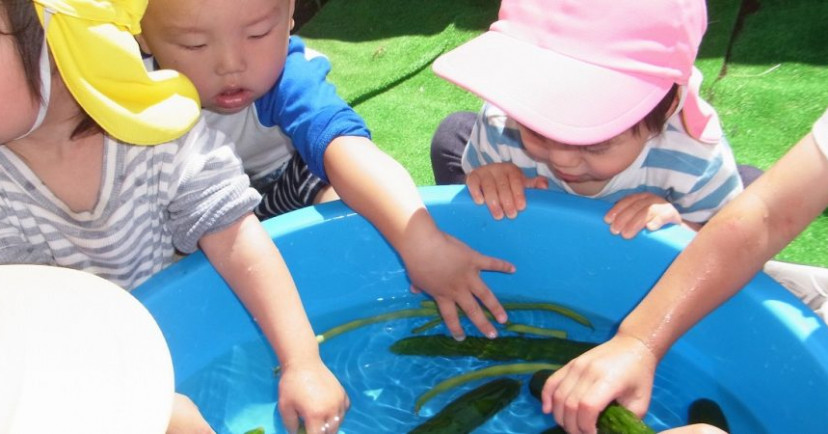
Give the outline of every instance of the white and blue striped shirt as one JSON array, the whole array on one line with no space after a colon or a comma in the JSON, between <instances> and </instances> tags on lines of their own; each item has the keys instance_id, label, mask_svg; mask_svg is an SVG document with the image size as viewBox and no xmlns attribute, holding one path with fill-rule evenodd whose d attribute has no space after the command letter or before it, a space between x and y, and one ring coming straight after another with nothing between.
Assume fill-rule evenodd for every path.
<instances>
[{"instance_id":1,"label":"white and blue striped shirt","mask_svg":"<svg viewBox=\"0 0 828 434\"><path fill-rule=\"evenodd\" d=\"M0 264L33 264L54 265L88 271L130 290L174 261L176 251L190 253L197 249L198 240L204 235L227 226L251 210L260 200L259 194L252 189L232 146L223 134L207 127L200 121L189 133L176 141L156 146L137 146L121 143L110 137L105 138L101 184L97 203L91 211L74 212L50 191L21 159L5 146L0 146Z\"/></svg>"},{"instance_id":2,"label":"white and blue striped shirt","mask_svg":"<svg viewBox=\"0 0 828 434\"><path fill-rule=\"evenodd\" d=\"M664 131L647 141L640 155L629 167L611 179L598 194L589 197L608 201L613 203L630 194L648 192L663 198L675 206L685 220L700 223L706 222L726 203L743 190L736 163L729 145L724 138L717 144L705 144L694 139L685 132L679 115L673 115L668 121ZM548 179L550 190L576 194L566 183L555 177L553 171L545 164L535 160L524 150L517 124L499 109L490 104L485 104L478 116L462 158L462 166L466 174L483 165L501 162L511 162L520 168L527 177L543 176Z\"/></svg>"}]
</instances>

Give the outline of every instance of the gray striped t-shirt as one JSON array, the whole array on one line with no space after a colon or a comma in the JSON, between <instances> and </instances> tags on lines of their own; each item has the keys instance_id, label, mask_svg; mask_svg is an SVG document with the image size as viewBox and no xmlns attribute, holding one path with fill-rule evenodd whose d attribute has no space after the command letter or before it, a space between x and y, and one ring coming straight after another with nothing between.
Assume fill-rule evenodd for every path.
<instances>
[{"instance_id":1,"label":"gray striped t-shirt","mask_svg":"<svg viewBox=\"0 0 828 434\"><path fill-rule=\"evenodd\" d=\"M0 146L0 264L36 264L55 265L87 271L109 280L126 289L131 289L172 262L176 252L191 253L197 249L198 240L205 234L224 228L253 209L260 199L259 193L252 189L233 148L222 133L208 128L200 121L189 133L178 140L156 146L133 146L105 137L101 185L96 205L89 211L74 212L50 191L20 158L5 146Z\"/></svg>"}]
</instances>

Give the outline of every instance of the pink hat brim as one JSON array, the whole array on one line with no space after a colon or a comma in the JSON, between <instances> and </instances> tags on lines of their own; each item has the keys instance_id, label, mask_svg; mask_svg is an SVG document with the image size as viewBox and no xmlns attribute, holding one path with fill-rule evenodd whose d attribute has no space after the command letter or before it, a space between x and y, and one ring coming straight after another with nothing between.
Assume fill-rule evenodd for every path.
<instances>
[{"instance_id":1,"label":"pink hat brim","mask_svg":"<svg viewBox=\"0 0 828 434\"><path fill-rule=\"evenodd\" d=\"M462 87L498 107L518 122L542 135L566 144L587 145L602 142L624 132L642 120L665 96L674 83L670 80L622 72L588 63L519 40L498 32L489 31L441 56L433 63L433 69L437 75Z\"/></svg>"}]
</instances>

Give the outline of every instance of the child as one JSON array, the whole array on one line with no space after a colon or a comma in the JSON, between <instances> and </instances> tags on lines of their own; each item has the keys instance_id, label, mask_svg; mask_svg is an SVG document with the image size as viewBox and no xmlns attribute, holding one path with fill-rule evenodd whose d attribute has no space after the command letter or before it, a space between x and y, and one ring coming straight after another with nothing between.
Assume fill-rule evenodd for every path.
<instances>
[{"instance_id":1,"label":"child","mask_svg":"<svg viewBox=\"0 0 828 434\"><path fill-rule=\"evenodd\" d=\"M177 140L197 118L198 106L192 85L171 71L159 71L148 76L141 62L139 49L134 39L145 4L140 1L1 0L0 15L0 91L5 99L0 119L0 263L24 263L62 266L92 272L129 290L172 262L177 250L188 254L200 247L254 317L279 358L282 371L279 387L281 414L287 428L295 431L300 417L310 431L336 430L349 404L343 388L320 359L316 341L288 269L271 240L251 212L260 197L251 187L231 146L225 146L225 136L197 122L187 134ZM168 432L211 431L189 400L178 396ZM168 127L156 128L145 116L176 118L181 107L195 108L181 122L170 119ZM135 146L119 138L150 136L146 145L164 139L158 146Z\"/></svg>"},{"instance_id":2,"label":"child","mask_svg":"<svg viewBox=\"0 0 828 434\"><path fill-rule=\"evenodd\" d=\"M299 185L310 179L306 171L295 174L280 168L286 165L296 167L307 165L311 173L330 183L345 203L372 222L401 256L415 291L424 290L434 297L449 330L458 339L465 337L456 312L459 306L486 337L496 337L496 330L485 316L481 301L501 324L507 320L505 311L479 275L483 269L512 273L514 267L507 262L483 256L438 229L422 203L412 179L402 167L372 143L362 119L336 95L334 87L325 81L330 65L324 57L308 58L301 40L290 36L294 0L247 0L242 8L233 0L151 0L142 22L143 33L137 37L140 45L162 67L178 70L192 79L201 97L206 121L237 139L237 149L255 183L263 179L281 180L288 176L287 185ZM289 164L294 147L303 162L294 157ZM277 185L276 195L290 194Z\"/></svg>"},{"instance_id":3,"label":"child","mask_svg":"<svg viewBox=\"0 0 828 434\"><path fill-rule=\"evenodd\" d=\"M503 0L498 21L484 34L437 59L433 69L439 75L482 97L486 102L477 117L459 113L448 118L436 132L432 146L432 163L437 183L466 183L476 203L486 203L495 218L512 217L526 206L524 188L543 188L615 202L605 218L612 232L629 239L645 227L653 231L668 223L684 224L695 230L743 188L731 150L722 135L716 112L699 97L700 72L692 66L707 22L703 0L593 1Z\"/></svg>"},{"instance_id":4,"label":"child","mask_svg":"<svg viewBox=\"0 0 828 434\"><path fill-rule=\"evenodd\" d=\"M779 252L828 207L828 188L812 188L828 182L828 112L825 112L806 136L741 194L726 206L702 229L679 255L644 299L624 320L613 338L571 362L548 379L542 391L544 412L553 412L557 421L569 432L594 432L598 410L615 399L640 415L646 412L650 400L656 366L675 341L706 315L731 297L761 269L767 260ZM815 285L799 294L824 319L828 319L828 287ZM825 270L801 268L807 279L809 271L820 275Z\"/></svg>"}]
</instances>

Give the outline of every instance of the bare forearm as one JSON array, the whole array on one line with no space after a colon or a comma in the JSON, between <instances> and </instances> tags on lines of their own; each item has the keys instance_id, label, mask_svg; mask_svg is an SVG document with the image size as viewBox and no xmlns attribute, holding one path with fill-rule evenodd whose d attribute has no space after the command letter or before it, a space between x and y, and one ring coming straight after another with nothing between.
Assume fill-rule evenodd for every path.
<instances>
[{"instance_id":1,"label":"bare forearm","mask_svg":"<svg viewBox=\"0 0 828 434\"><path fill-rule=\"evenodd\" d=\"M828 204L828 191L812 187L823 184L828 177L828 163L809 134L766 173L723 209L700 230L696 237L672 264L649 294L621 325L618 334L627 334L644 342L658 357L662 356L677 339L698 321L742 288L762 266L805 228Z\"/></svg>"},{"instance_id":2,"label":"bare forearm","mask_svg":"<svg viewBox=\"0 0 828 434\"><path fill-rule=\"evenodd\" d=\"M412 240L421 239L429 233L434 234L438 229L425 208L416 186L408 173L399 163L365 138L337 138L329 147L325 155L325 164L329 179L337 192L345 203L372 223L392 246L403 256L406 252L406 245Z\"/></svg>"},{"instance_id":3,"label":"bare forearm","mask_svg":"<svg viewBox=\"0 0 828 434\"><path fill-rule=\"evenodd\" d=\"M280 253L255 217L249 215L224 230L204 236L200 245L211 262L249 311L269 341L283 366L292 363L300 363L304 360L319 357L318 348L313 331L307 318L294 282Z\"/></svg>"}]
</instances>

